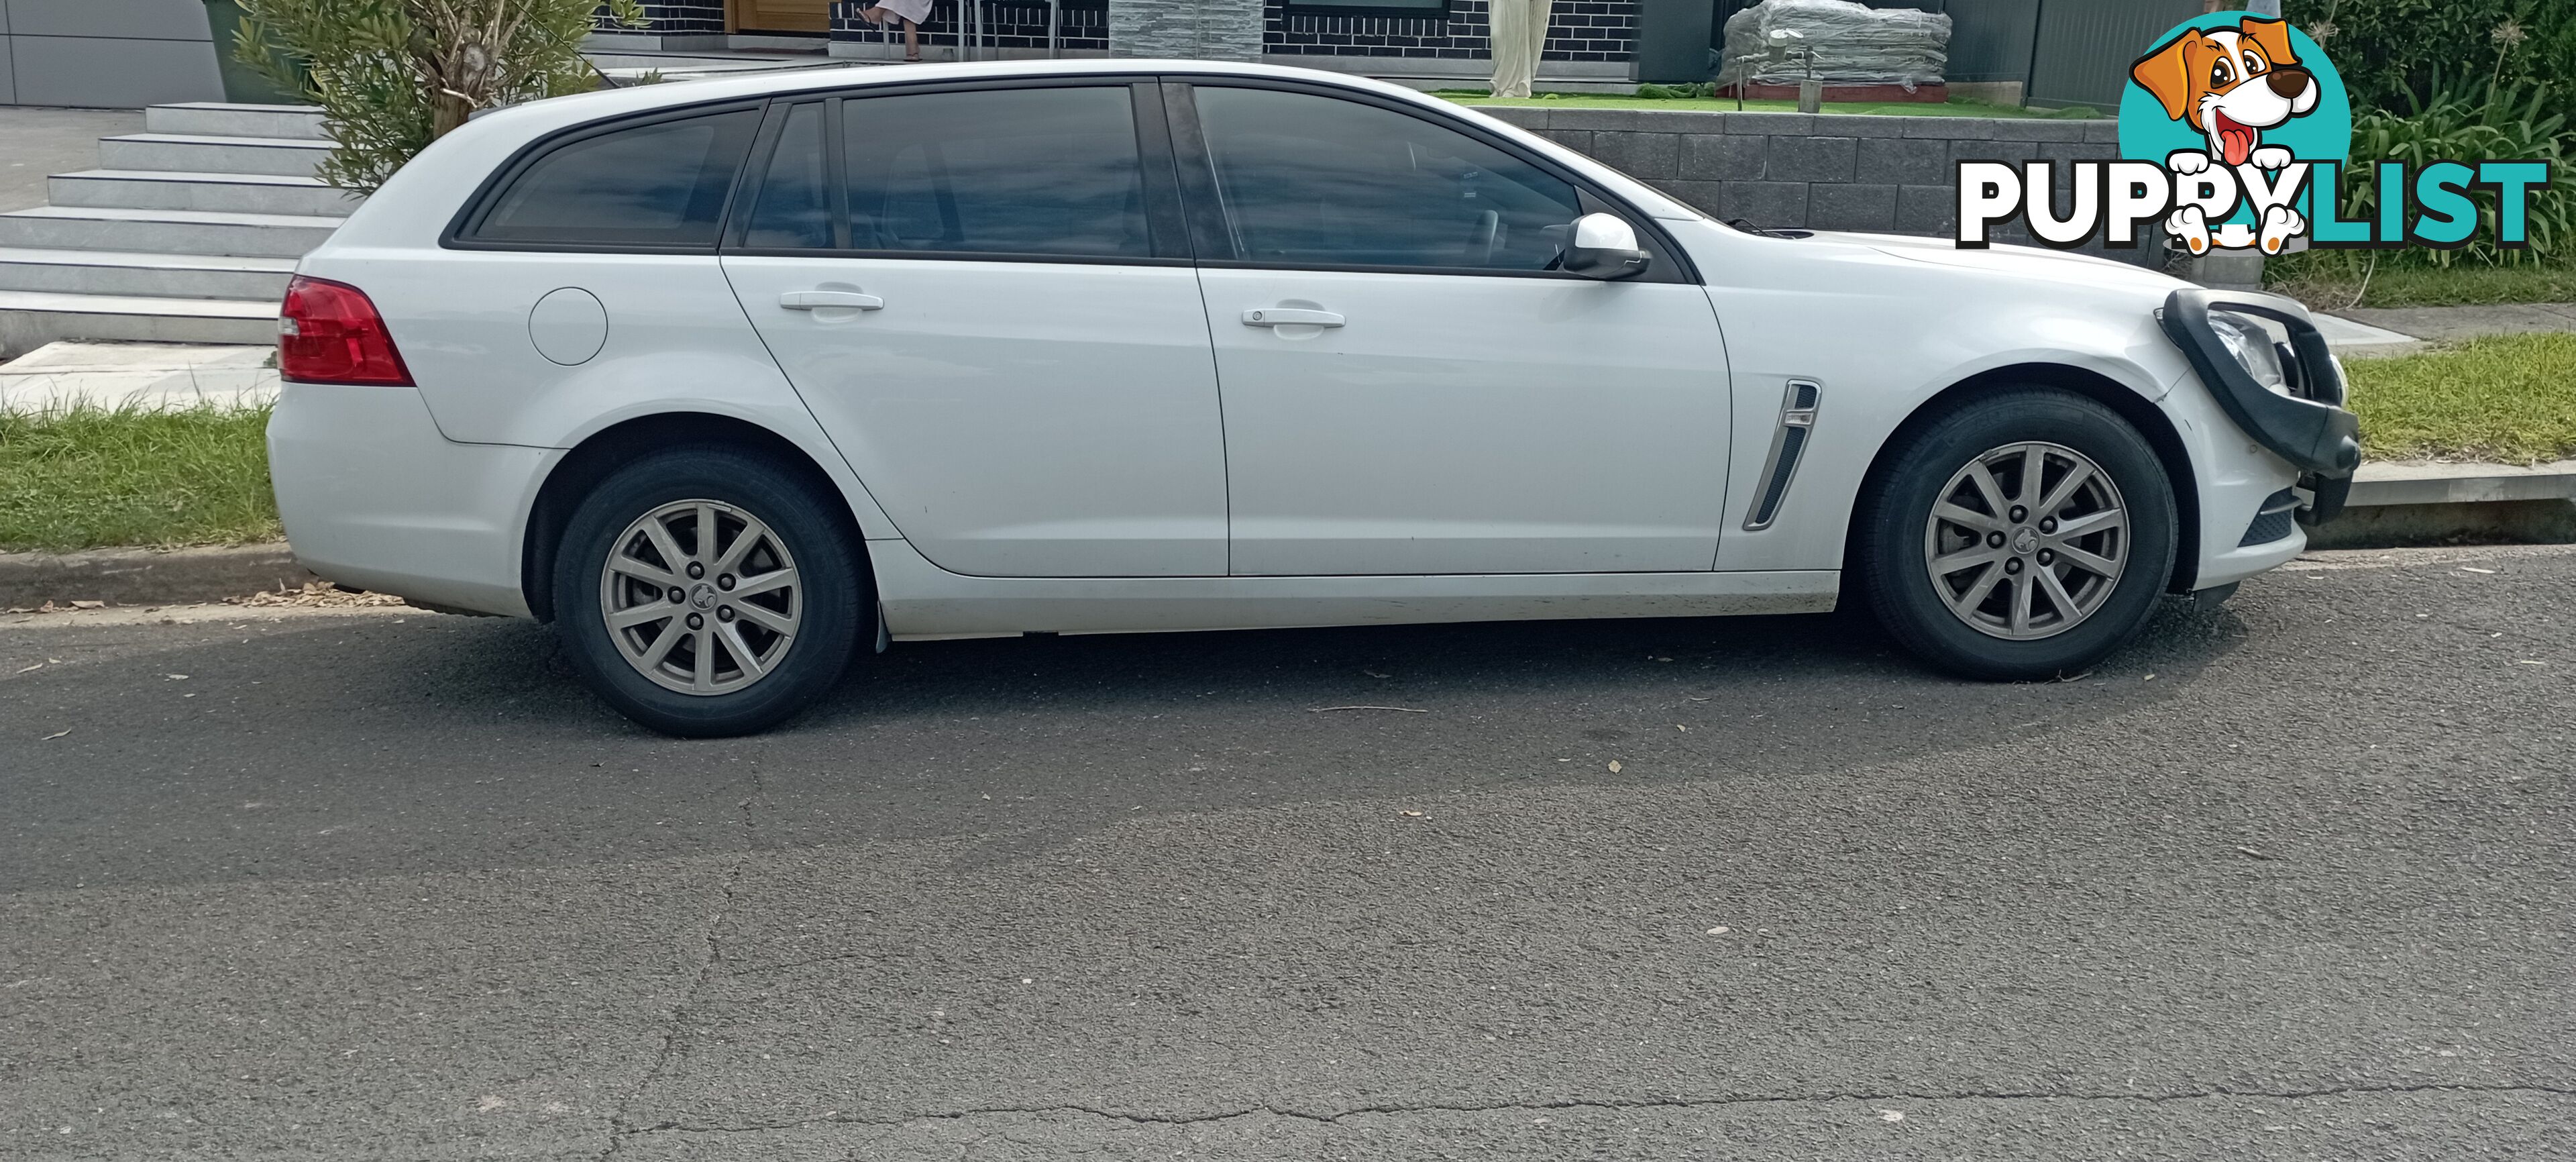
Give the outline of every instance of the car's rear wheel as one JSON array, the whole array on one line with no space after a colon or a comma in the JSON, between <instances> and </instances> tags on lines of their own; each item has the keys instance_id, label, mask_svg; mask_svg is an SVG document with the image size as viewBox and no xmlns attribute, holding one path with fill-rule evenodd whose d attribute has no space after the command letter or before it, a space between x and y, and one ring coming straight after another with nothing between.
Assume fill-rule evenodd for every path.
<instances>
[{"instance_id":1,"label":"car's rear wheel","mask_svg":"<svg viewBox=\"0 0 2576 1162\"><path fill-rule=\"evenodd\" d=\"M2129 423L2101 403L2063 391L2020 389L1979 397L1907 434L1867 493L1857 526L1856 565L1871 607L1891 634L1926 661L1957 673L1986 679L2031 680L2083 670L2132 639L2151 616L2172 569L2178 527L2171 483L2155 451Z\"/></svg>"},{"instance_id":2,"label":"car's rear wheel","mask_svg":"<svg viewBox=\"0 0 2576 1162\"><path fill-rule=\"evenodd\" d=\"M786 719L832 688L868 627L868 584L840 513L806 481L741 450L713 447L665 450L624 466L598 483L567 522L553 583L557 623L579 672L603 698L642 725L678 736L717 736L754 732Z\"/></svg>"}]
</instances>

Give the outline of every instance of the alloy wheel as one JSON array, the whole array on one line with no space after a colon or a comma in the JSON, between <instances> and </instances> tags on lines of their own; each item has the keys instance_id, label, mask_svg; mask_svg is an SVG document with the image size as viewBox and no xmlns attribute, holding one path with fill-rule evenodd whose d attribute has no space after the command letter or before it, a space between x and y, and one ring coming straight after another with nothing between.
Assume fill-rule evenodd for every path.
<instances>
[{"instance_id":1,"label":"alloy wheel","mask_svg":"<svg viewBox=\"0 0 2576 1162\"><path fill-rule=\"evenodd\" d=\"M632 522L614 544L601 570L601 612L607 631L628 664L651 681L678 693L706 696L731 694L757 683L777 669L794 642L803 613L803 590L789 546L767 524L743 509L720 501L693 499L664 504Z\"/></svg>"},{"instance_id":2,"label":"alloy wheel","mask_svg":"<svg viewBox=\"0 0 2576 1162\"><path fill-rule=\"evenodd\" d=\"M1927 518L1922 555L1935 593L1957 618L1983 634L2009 640L2041 640L2072 629L2101 608L2117 586L2130 554L2129 518L2115 481L2093 460L2075 449L2048 442L2017 442L1986 451L1958 470L1941 489Z\"/></svg>"}]
</instances>

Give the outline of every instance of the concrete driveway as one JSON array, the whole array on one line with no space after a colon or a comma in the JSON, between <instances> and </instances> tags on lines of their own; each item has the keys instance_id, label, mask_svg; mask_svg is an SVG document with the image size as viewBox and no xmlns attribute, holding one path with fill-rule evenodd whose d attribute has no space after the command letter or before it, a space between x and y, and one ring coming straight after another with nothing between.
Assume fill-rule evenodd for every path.
<instances>
[{"instance_id":1,"label":"concrete driveway","mask_svg":"<svg viewBox=\"0 0 2576 1162\"><path fill-rule=\"evenodd\" d=\"M0 211L23 209L48 203L46 178L50 175L99 168L98 138L144 132L144 116L140 110L87 110L0 106L0 192Z\"/></svg>"},{"instance_id":2,"label":"concrete driveway","mask_svg":"<svg viewBox=\"0 0 2576 1162\"><path fill-rule=\"evenodd\" d=\"M2135 650L2078 682L1992 687L1927 676L1849 617L906 643L855 675L828 709L769 737L687 744L635 732L575 689L547 631L521 623L396 612L167 611L0 617L0 1158L1967 1158L2570 1157L2576 1088L2576 549L2335 554L2253 582L2221 609L2175 604Z\"/></svg>"}]
</instances>

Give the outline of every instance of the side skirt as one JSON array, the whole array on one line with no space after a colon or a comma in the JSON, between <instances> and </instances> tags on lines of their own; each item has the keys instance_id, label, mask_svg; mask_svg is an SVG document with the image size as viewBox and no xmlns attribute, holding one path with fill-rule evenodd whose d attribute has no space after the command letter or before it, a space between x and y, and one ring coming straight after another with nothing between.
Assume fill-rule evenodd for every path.
<instances>
[{"instance_id":1,"label":"side skirt","mask_svg":"<svg viewBox=\"0 0 2576 1162\"><path fill-rule=\"evenodd\" d=\"M1030 632L1101 633L1309 627L1478 621L1815 613L1836 608L1839 571L1810 571L1386 576L1118 578L995 578L960 575L940 569L899 538L869 542L887 628L895 640L1006 635Z\"/></svg>"}]
</instances>

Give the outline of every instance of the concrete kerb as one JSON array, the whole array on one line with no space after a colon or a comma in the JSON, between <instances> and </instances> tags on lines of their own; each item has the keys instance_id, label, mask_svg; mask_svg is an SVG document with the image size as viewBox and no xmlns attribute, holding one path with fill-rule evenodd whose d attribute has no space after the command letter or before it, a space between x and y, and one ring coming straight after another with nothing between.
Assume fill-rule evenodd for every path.
<instances>
[{"instance_id":1,"label":"concrete kerb","mask_svg":"<svg viewBox=\"0 0 2576 1162\"><path fill-rule=\"evenodd\" d=\"M320 579L298 565L286 543L272 543L170 550L110 549L65 553L0 553L0 610L38 609L50 602L59 607L72 607L75 602L95 602L115 606L146 606L212 602L262 592L293 591Z\"/></svg>"},{"instance_id":2,"label":"concrete kerb","mask_svg":"<svg viewBox=\"0 0 2576 1162\"><path fill-rule=\"evenodd\" d=\"M2322 549L2403 547L2469 541L2524 543L2576 543L2576 459L2532 466L2478 463L2378 462L2365 464L2357 475L2343 518L2309 531L2312 545Z\"/></svg>"},{"instance_id":3,"label":"concrete kerb","mask_svg":"<svg viewBox=\"0 0 2576 1162\"><path fill-rule=\"evenodd\" d=\"M2360 470L2345 517L2309 532L2313 548L2388 548L2469 540L2528 543L2576 543L2576 459L2535 466L2414 462L2371 463ZM77 601L119 606L195 604L282 590L292 591L319 579L296 563L287 544L281 543L171 550L108 549L62 554L0 553L0 609L34 609L49 602L64 608Z\"/></svg>"}]
</instances>

